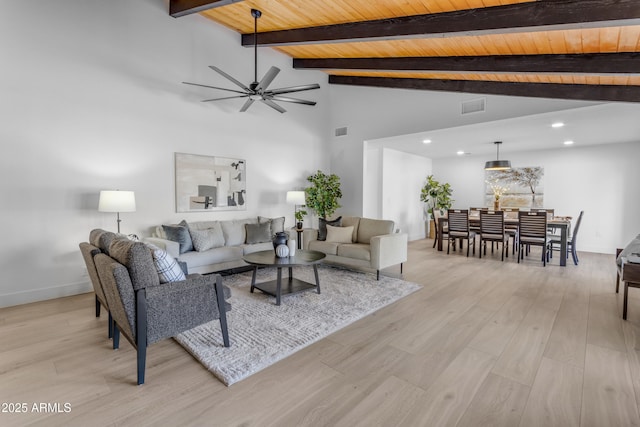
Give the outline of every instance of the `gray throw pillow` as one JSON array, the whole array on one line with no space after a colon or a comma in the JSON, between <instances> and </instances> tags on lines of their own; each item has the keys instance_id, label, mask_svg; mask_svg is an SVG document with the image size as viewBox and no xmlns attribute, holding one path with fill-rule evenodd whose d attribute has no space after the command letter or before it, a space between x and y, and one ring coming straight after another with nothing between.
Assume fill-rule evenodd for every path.
<instances>
[{"instance_id":1,"label":"gray throw pillow","mask_svg":"<svg viewBox=\"0 0 640 427\"><path fill-rule=\"evenodd\" d=\"M270 218L259 216L258 217L258 222L261 223L270 223L271 225L271 235L275 235L275 233L280 232L284 232L285 230L284 229L285 217Z\"/></svg>"},{"instance_id":2,"label":"gray throw pillow","mask_svg":"<svg viewBox=\"0 0 640 427\"><path fill-rule=\"evenodd\" d=\"M199 252L214 248L225 246L225 241L221 226L219 224L215 227L203 230L190 229L191 236L195 250Z\"/></svg>"},{"instance_id":3,"label":"gray throw pillow","mask_svg":"<svg viewBox=\"0 0 640 427\"><path fill-rule=\"evenodd\" d=\"M341 216L336 219L329 221L326 220L322 218L319 219L319 223L318 240L323 241L327 240L326 239L327 234L327 230L326 226L329 225L336 227L341 227L341 222L342 218Z\"/></svg>"},{"instance_id":4,"label":"gray throw pillow","mask_svg":"<svg viewBox=\"0 0 640 427\"><path fill-rule=\"evenodd\" d=\"M174 241L179 243L179 254L194 250L192 240L189 231L188 225L186 221L182 220L179 224L175 225L162 225L164 231L166 235L168 240Z\"/></svg>"},{"instance_id":5,"label":"gray throw pillow","mask_svg":"<svg viewBox=\"0 0 640 427\"><path fill-rule=\"evenodd\" d=\"M246 243L249 244L261 243L266 242L270 242L272 238L271 233L271 223L265 222L266 223L250 224L245 224L246 234Z\"/></svg>"}]
</instances>

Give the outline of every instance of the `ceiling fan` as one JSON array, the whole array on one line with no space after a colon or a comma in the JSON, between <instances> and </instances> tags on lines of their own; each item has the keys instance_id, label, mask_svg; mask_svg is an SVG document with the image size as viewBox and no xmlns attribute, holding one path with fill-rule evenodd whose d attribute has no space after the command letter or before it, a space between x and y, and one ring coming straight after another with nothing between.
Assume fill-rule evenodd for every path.
<instances>
[{"instance_id":1,"label":"ceiling fan","mask_svg":"<svg viewBox=\"0 0 640 427\"><path fill-rule=\"evenodd\" d=\"M257 76L257 48L258 44L257 25L257 19L261 17L262 13L256 9L251 9L251 14L254 19L254 81L247 86L215 66L208 66L212 69L242 89L242 91L234 89L230 89L194 83L181 82L185 84L215 89L238 93L239 95L202 100L206 102L238 98L248 98L240 110L240 112L244 112L257 100L262 102L281 113L287 110L273 101L296 103L300 104L314 106L317 102L282 96L290 93L316 89L320 88L320 84L312 84L267 90L267 88L279 73L280 69L272 65L262 79L258 83Z\"/></svg>"}]
</instances>

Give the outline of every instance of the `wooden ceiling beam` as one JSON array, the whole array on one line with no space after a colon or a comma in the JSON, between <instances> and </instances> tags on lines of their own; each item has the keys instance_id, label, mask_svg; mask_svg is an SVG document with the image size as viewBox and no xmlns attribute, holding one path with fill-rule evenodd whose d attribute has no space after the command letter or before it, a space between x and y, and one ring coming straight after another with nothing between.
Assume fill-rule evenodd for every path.
<instances>
[{"instance_id":1,"label":"wooden ceiling beam","mask_svg":"<svg viewBox=\"0 0 640 427\"><path fill-rule=\"evenodd\" d=\"M169 15L175 18L223 6L239 2L244 0L169 0Z\"/></svg>"},{"instance_id":2,"label":"wooden ceiling beam","mask_svg":"<svg viewBox=\"0 0 640 427\"><path fill-rule=\"evenodd\" d=\"M474 81L454 80L438 80L402 78L343 76L329 75L329 83L334 84L388 88L412 89L436 91L475 93L498 95L580 100L601 101L640 102L640 86L606 85L559 84L549 83L529 83Z\"/></svg>"},{"instance_id":3,"label":"wooden ceiling beam","mask_svg":"<svg viewBox=\"0 0 640 427\"><path fill-rule=\"evenodd\" d=\"M633 25L640 25L640 2L636 0L541 0L532 2L432 14L427 14L394 18L259 33L258 39L259 45L272 46L378 40L383 39L448 37L535 31ZM242 46L253 46L254 42L253 34L242 34Z\"/></svg>"},{"instance_id":4,"label":"wooden ceiling beam","mask_svg":"<svg viewBox=\"0 0 640 427\"><path fill-rule=\"evenodd\" d=\"M294 69L339 69L381 71L433 71L466 72L515 73L561 73L584 74L640 74L640 53L626 53L571 54L471 56L438 57L348 58L293 58L293 65Z\"/></svg>"}]
</instances>

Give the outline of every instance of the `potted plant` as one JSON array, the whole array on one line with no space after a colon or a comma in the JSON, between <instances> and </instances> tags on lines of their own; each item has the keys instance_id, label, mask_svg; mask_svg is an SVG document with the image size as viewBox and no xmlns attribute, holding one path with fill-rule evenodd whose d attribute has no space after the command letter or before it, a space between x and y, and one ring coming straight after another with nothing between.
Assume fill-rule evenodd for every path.
<instances>
[{"instance_id":1,"label":"potted plant","mask_svg":"<svg viewBox=\"0 0 640 427\"><path fill-rule=\"evenodd\" d=\"M343 196L340 187L340 178L334 174L325 174L319 170L315 174L308 177L307 181L311 183L311 186L305 189L306 197L306 206L314 210L319 217L326 220L327 217L332 215L340 207L338 200Z\"/></svg>"},{"instance_id":2,"label":"potted plant","mask_svg":"<svg viewBox=\"0 0 640 427\"><path fill-rule=\"evenodd\" d=\"M296 227L298 230L302 230L303 226L303 219L307 214L306 210L297 210L295 213Z\"/></svg>"},{"instance_id":3,"label":"potted plant","mask_svg":"<svg viewBox=\"0 0 640 427\"><path fill-rule=\"evenodd\" d=\"M427 213L430 220L429 232L430 238L434 238L433 215L433 209L445 210L451 208L452 204L455 200L451 199L452 194L452 190L449 183L441 183L434 179L433 175L429 175L424 185L421 190L420 200L426 203Z\"/></svg>"}]
</instances>

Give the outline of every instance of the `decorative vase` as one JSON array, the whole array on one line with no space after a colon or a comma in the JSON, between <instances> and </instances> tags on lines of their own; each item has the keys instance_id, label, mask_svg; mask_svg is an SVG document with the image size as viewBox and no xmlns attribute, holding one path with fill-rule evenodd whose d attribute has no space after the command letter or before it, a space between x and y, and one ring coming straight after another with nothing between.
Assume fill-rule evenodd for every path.
<instances>
[{"instance_id":1,"label":"decorative vase","mask_svg":"<svg viewBox=\"0 0 640 427\"><path fill-rule=\"evenodd\" d=\"M289 255L291 257L295 256L296 250L296 240L294 239L289 239L287 243Z\"/></svg>"},{"instance_id":2,"label":"decorative vase","mask_svg":"<svg viewBox=\"0 0 640 427\"><path fill-rule=\"evenodd\" d=\"M284 258L288 256L289 254L289 249L287 245L285 244L281 244L276 247L276 256L280 258Z\"/></svg>"},{"instance_id":3,"label":"decorative vase","mask_svg":"<svg viewBox=\"0 0 640 427\"><path fill-rule=\"evenodd\" d=\"M274 248L274 249L278 247L280 245L286 245L288 238L288 236L286 232L276 232L272 240Z\"/></svg>"},{"instance_id":4,"label":"decorative vase","mask_svg":"<svg viewBox=\"0 0 640 427\"><path fill-rule=\"evenodd\" d=\"M499 199L495 199L494 202L494 211L498 211L500 206L500 202Z\"/></svg>"}]
</instances>

